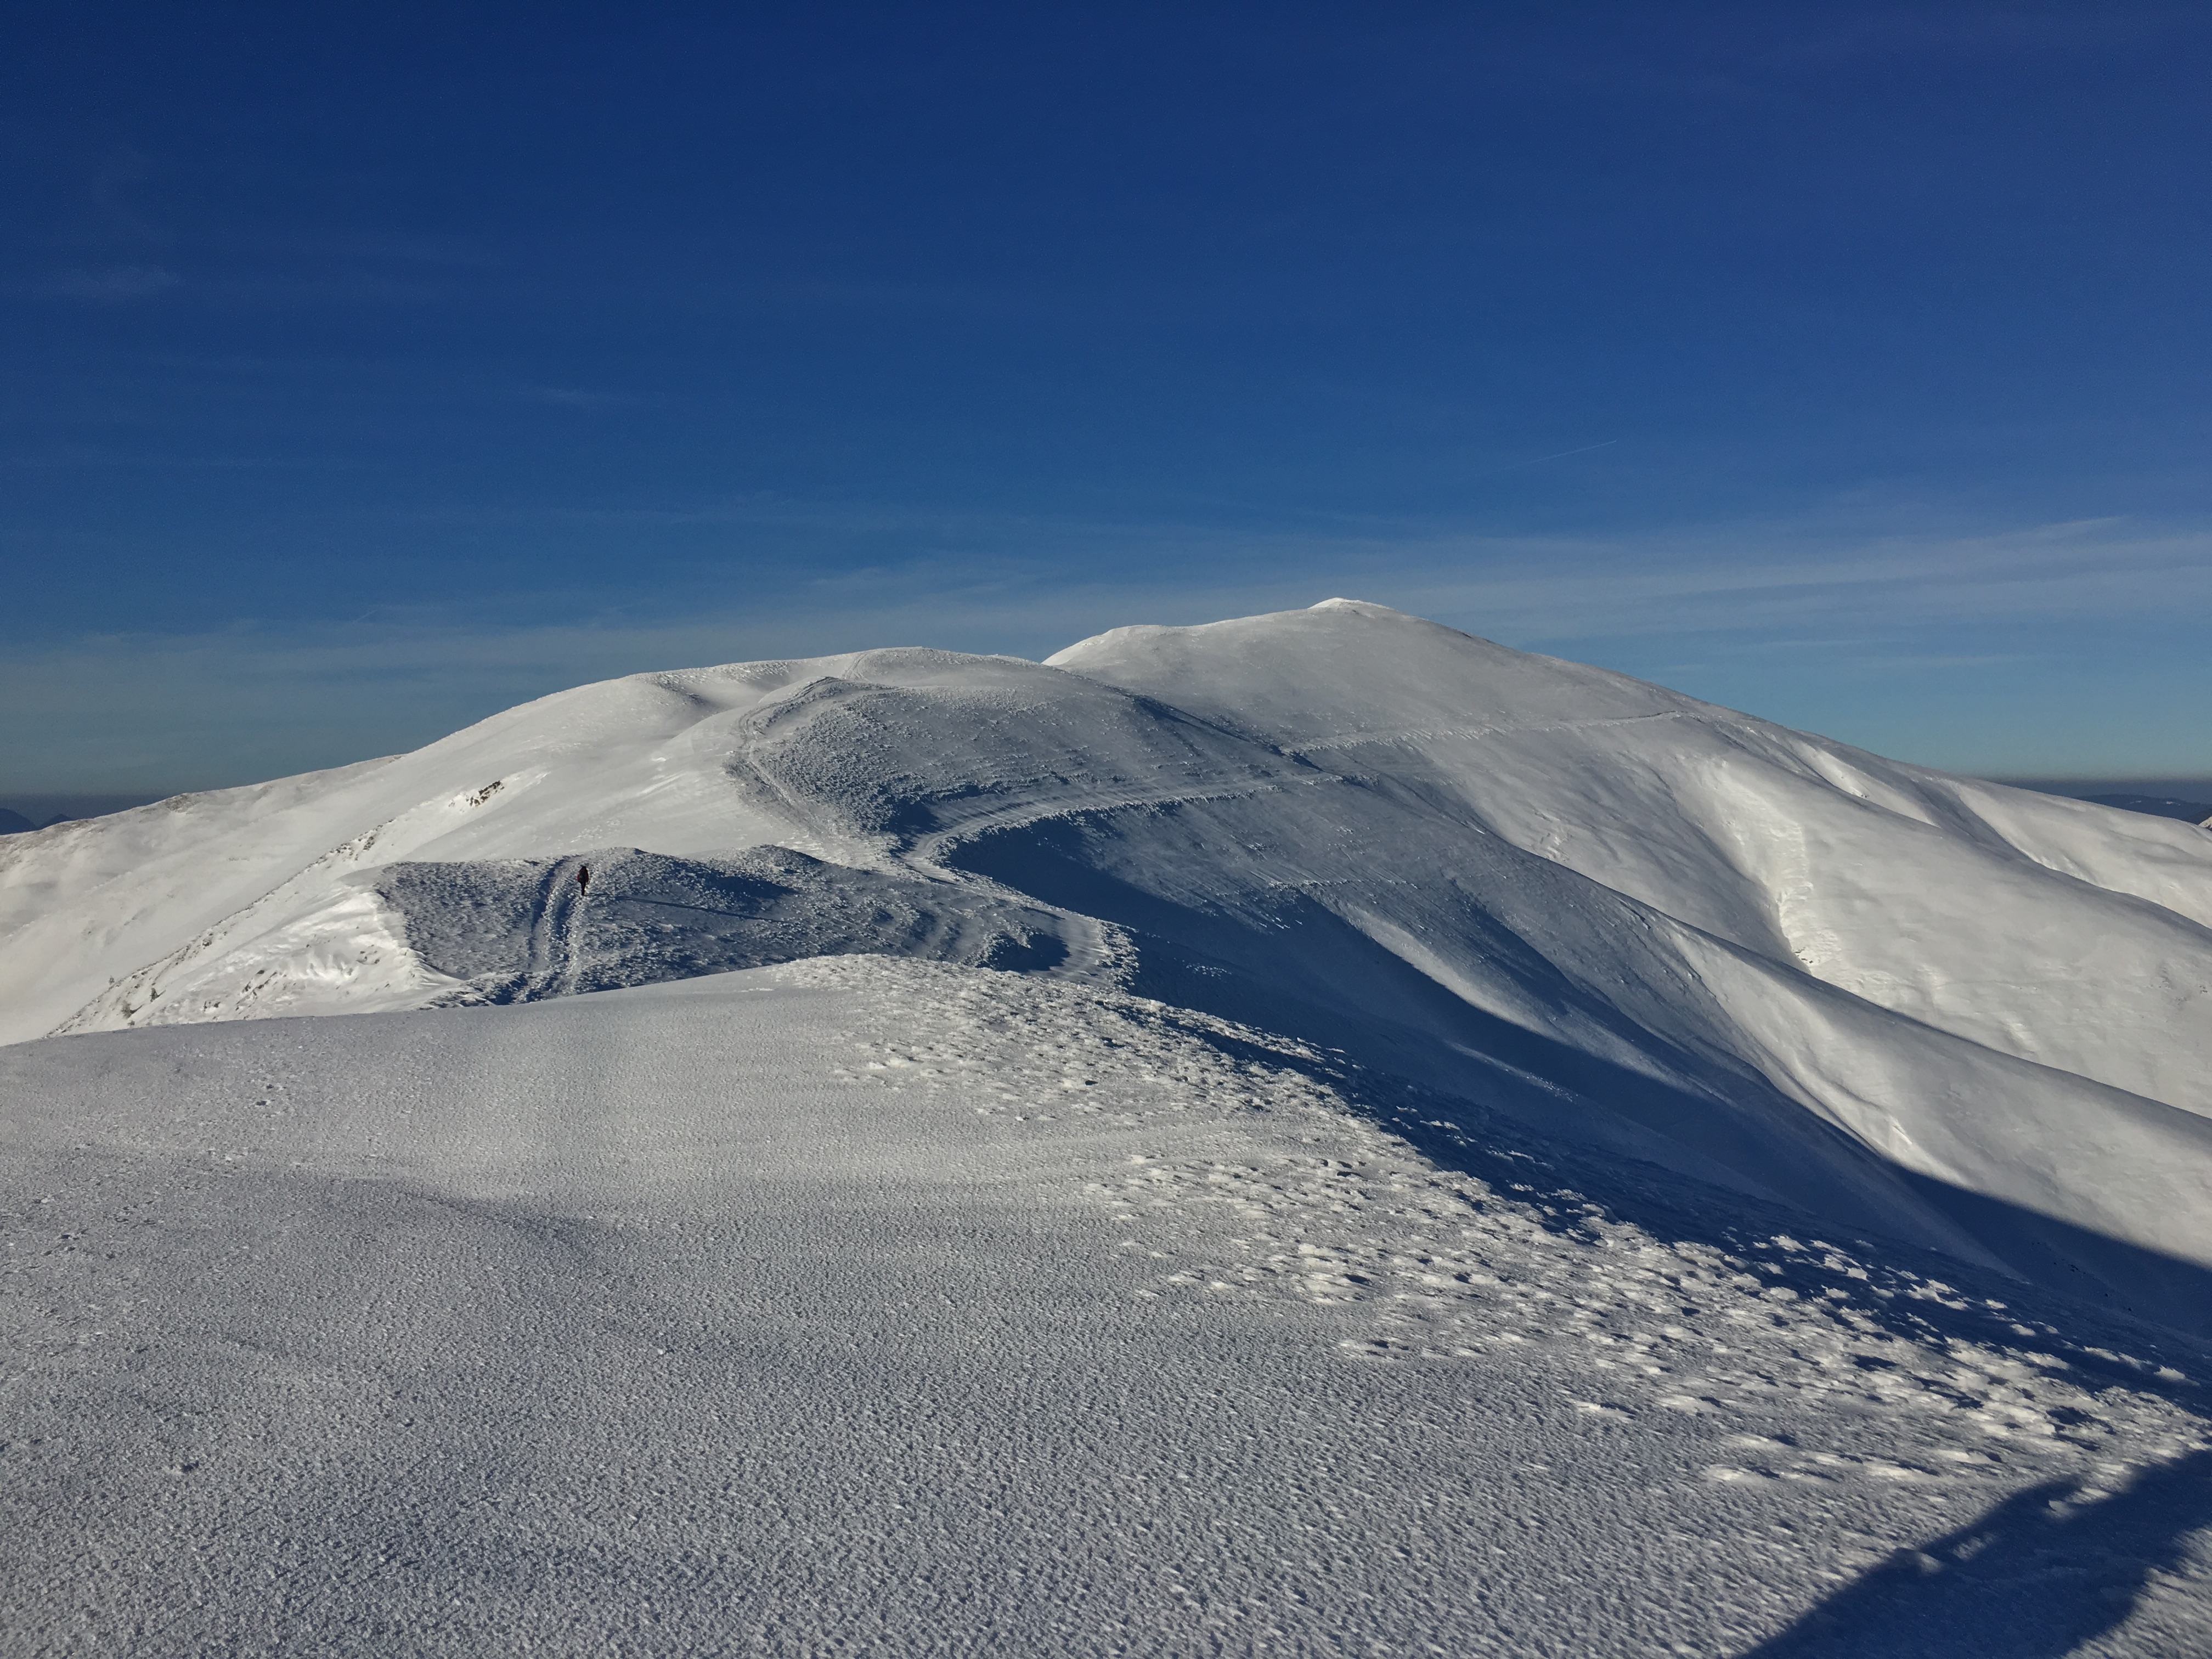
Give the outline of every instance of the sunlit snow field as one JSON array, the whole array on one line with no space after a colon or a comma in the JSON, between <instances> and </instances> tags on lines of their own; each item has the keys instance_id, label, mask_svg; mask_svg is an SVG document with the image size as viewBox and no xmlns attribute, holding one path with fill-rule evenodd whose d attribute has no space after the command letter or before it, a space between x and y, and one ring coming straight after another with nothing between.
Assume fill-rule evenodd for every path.
<instances>
[{"instance_id":1,"label":"sunlit snow field","mask_svg":"<svg viewBox=\"0 0 2212 1659\"><path fill-rule=\"evenodd\" d=\"M2212 1649L2212 1437L2208 1437L2212 836L1894 764L1597 671L1523 656L1370 605L1331 605L1207 629L1117 630L1042 665L918 651L638 678L544 699L411 756L61 827L0 844L0 1165L9 1220L0 1445L0 1642L19 1652L2172 1655Z\"/></svg>"}]
</instances>

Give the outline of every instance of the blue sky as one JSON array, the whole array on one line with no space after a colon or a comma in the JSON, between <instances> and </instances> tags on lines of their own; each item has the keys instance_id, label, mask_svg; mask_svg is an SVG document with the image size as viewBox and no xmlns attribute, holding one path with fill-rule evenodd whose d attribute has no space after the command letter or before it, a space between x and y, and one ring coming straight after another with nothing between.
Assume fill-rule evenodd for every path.
<instances>
[{"instance_id":1,"label":"blue sky","mask_svg":"<svg viewBox=\"0 0 2212 1659\"><path fill-rule=\"evenodd\" d=\"M15 7L0 81L0 176L12 205L0 267L1 792L159 791L242 781L410 747L532 695L640 669L907 642L1034 655L1119 623L1200 621L1347 593L1401 605L1511 644L1596 662L1911 760L1993 775L2212 775L2212 501L2208 501L2212 11L2198 5L1765 4Z\"/></svg>"}]
</instances>

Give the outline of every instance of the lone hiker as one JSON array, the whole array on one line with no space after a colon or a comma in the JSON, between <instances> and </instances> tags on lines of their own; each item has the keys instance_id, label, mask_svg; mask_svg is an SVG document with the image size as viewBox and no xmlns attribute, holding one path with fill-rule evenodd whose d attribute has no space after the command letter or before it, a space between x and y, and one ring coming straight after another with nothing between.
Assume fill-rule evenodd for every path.
<instances>
[{"instance_id":1,"label":"lone hiker","mask_svg":"<svg viewBox=\"0 0 2212 1659\"><path fill-rule=\"evenodd\" d=\"M590 871L588 866L580 866L576 873L575 879L580 891L587 891L590 879Z\"/></svg>"}]
</instances>

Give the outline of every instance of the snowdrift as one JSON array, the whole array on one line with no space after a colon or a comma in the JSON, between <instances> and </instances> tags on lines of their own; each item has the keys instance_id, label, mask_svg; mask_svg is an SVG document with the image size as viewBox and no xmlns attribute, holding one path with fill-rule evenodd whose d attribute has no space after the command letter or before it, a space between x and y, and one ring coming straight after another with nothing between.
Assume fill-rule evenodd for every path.
<instances>
[{"instance_id":1,"label":"snowdrift","mask_svg":"<svg viewBox=\"0 0 2212 1659\"><path fill-rule=\"evenodd\" d=\"M1599 670L1518 653L1373 605L1334 600L1311 610L1185 629L1117 629L1039 664L915 649L638 676L542 698L407 756L158 805L0 842L0 1040L210 1021L521 1002L839 954L915 957L1043 975L1282 1032L1540 1129L2195 1328L2212 1323L2212 838L2194 828L1907 767Z\"/></svg>"}]
</instances>

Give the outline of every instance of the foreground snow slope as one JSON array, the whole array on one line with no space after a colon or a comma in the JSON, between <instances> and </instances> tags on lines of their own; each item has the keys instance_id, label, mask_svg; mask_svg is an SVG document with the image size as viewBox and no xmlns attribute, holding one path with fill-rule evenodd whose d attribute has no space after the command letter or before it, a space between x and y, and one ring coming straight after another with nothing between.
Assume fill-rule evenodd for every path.
<instances>
[{"instance_id":1,"label":"foreground snow slope","mask_svg":"<svg viewBox=\"0 0 2212 1659\"><path fill-rule=\"evenodd\" d=\"M2166 1657L2212 1645L2212 1492L2199 1355L2019 1286L1577 1152L1509 1152L1512 1127L1358 1070L1310 1044L1053 976L855 956L508 1007L191 1026L65 1037L1 1049L0 1646L11 1654L1368 1654L1892 1659L1905 1654Z\"/></svg>"},{"instance_id":2,"label":"foreground snow slope","mask_svg":"<svg viewBox=\"0 0 2212 1659\"><path fill-rule=\"evenodd\" d=\"M2212 839L2192 829L1904 767L1597 670L1524 655L1379 607L1335 600L1313 610L1185 629L1117 629L1039 665L913 649L641 676L544 698L404 757L155 807L0 842L0 1038L265 1016L523 1000L856 951L1027 969L1069 984L1132 990L1312 1040L1535 1127L2191 1326L2211 1324Z\"/></svg>"}]
</instances>

